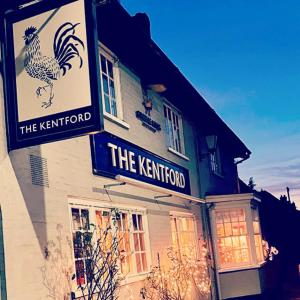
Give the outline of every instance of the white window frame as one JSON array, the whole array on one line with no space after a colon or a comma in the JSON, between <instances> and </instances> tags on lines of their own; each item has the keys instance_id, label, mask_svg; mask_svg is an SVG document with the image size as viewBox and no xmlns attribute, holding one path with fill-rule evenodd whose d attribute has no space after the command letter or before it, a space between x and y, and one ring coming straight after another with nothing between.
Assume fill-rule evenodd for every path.
<instances>
[{"instance_id":1,"label":"white window frame","mask_svg":"<svg viewBox=\"0 0 300 300\"><path fill-rule=\"evenodd\" d=\"M222 176L222 166L220 152L218 145L217 145L216 149L213 152L209 153L209 159L210 169L212 173L217 175Z\"/></svg>"},{"instance_id":2,"label":"white window frame","mask_svg":"<svg viewBox=\"0 0 300 300\"><path fill-rule=\"evenodd\" d=\"M196 256L195 258L198 258L199 256L199 248L198 237L197 222L196 218L194 214L179 212L170 212L170 221L171 235L172 233L171 222L171 218L190 218L193 220L194 230L194 236ZM179 251L181 251L180 245L179 247ZM173 239L172 241L172 246L173 244ZM181 253L180 254L181 256Z\"/></svg>"},{"instance_id":3,"label":"white window frame","mask_svg":"<svg viewBox=\"0 0 300 300\"><path fill-rule=\"evenodd\" d=\"M255 243L254 236L253 221L252 217L251 204L247 201L246 203L234 204L230 203L222 204L216 204L215 208L211 209L210 214L211 224L213 236L213 240L214 250L216 254L216 259L217 267L220 273L225 272L245 269L258 268L262 266L266 261L258 261L256 253ZM249 239L249 263L234 263L230 264L222 265L220 261L218 246L217 242L218 234L217 236L216 216L216 212L221 211L226 211L232 209L245 209L245 214L247 230L247 235Z\"/></svg>"},{"instance_id":4,"label":"white window frame","mask_svg":"<svg viewBox=\"0 0 300 300\"><path fill-rule=\"evenodd\" d=\"M70 230L71 238L72 244L71 242L73 264L73 268L74 274L76 274L75 263L76 260L74 255L73 238L72 210L72 208L89 209L89 217L90 223L96 224L95 221L95 213L97 210L106 210L108 211L114 208L120 209L120 212L129 212L130 217L134 214L140 214L144 217L142 218L144 233L144 240L146 252L147 266L147 271L143 272L137 273L136 267L134 243L133 236L133 230L130 231L130 243L133 263L132 263L134 272L125 276L125 279L121 283L121 285L127 284L145 279L147 275L151 271L152 259L151 253L149 232L148 217L145 208L128 205L114 203L112 204L104 202L92 201L87 201L76 199L70 198L68 207L69 213ZM75 292L76 297L82 296L81 292L76 289ZM76 283L74 287L77 288L77 278L74 279Z\"/></svg>"},{"instance_id":5,"label":"white window frame","mask_svg":"<svg viewBox=\"0 0 300 300\"><path fill-rule=\"evenodd\" d=\"M182 115L179 110L174 107L174 106L170 104L165 101L163 104L163 110L164 118L167 143L169 151L187 160L189 159L185 156L184 134L183 129L183 120ZM174 121L173 114L177 115L178 121L179 139L179 147L182 149L176 149L176 139L174 133ZM171 112L171 122L165 115L165 109L169 109ZM175 124L176 126L176 121ZM170 127L171 124L171 129Z\"/></svg>"},{"instance_id":6,"label":"white window frame","mask_svg":"<svg viewBox=\"0 0 300 300\"><path fill-rule=\"evenodd\" d=\"M101 91L103 110L104 117L116 123L121 123L120 125L124 127L128 127L129 128L127 123L123 122L123 112L122 99L121 88L120 71L119 60L116 55L105 46L103 44L99 44L99 65L100 69L99 71L100 77ZM103 86L101 60L101 55L111 62L113 67L114 84L115 90L115 96L116 104L117 116L114 116L113 114L106 112L105 105L104 91Z\"/></svg>"}]
</instances>

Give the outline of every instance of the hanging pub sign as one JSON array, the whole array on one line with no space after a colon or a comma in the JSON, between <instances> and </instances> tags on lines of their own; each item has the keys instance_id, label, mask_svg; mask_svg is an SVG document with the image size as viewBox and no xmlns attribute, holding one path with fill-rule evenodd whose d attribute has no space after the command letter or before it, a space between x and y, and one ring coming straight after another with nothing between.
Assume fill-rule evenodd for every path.
<instances>
[{"instance_id":1,"label":"hanging pub sign","mask_svg":"<svg viewBox=\"0 0 300 300\"><path fill-rule=\"evenodd\" d=\"M67 138L102 130L103 126L99 78L98 73L97 35L95 21L95 7L91 0L44 0L36 3L21 7L14 11L8 11L5 15L5 42L3 46L5 75L6 117L7 126L8 148L10 150Z\"/></svg>"},{"instance_id":2,"label":"hanging pub sign","mask_svg":"<svg viewBox=\"0 0 300 300\"><path fill-rule=\"evenodd\" d=\"M178 165L159 156L122 139L106 132L104 132L91 136L91 143L93 170L94 174L113 178L119 175L125 176L137 180L174 191L190 195L191 194L190 185L189 174L188 170Z\"/></svg>"}]
</instances>

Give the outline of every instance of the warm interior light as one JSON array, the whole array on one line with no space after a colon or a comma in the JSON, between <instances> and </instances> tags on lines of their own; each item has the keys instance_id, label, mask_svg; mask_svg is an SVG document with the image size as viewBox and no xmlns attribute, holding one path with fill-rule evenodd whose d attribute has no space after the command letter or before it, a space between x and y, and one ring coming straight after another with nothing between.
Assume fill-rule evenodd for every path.
<instances>
[{"instance_id":1,"label":"warm interior light","mask_svg":"<svg viewBox=\"0 0 300 300\"><path fill-rule=\"evenodd\" d=\"M150 89L158 93L161 93L166 91L167 89L167 87L163 84L152 84L148 86Z\"/></svg>"}]
</instances>

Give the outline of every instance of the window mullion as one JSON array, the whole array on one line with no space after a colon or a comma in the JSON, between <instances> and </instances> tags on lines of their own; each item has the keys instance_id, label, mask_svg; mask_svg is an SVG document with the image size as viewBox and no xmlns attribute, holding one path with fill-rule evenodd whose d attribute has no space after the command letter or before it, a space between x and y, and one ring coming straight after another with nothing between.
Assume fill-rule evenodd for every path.
<instances>
[{"instance_id":1,"label":"window mullion","mask_svg":"<svg viewBox=\"0 0 300 300\"><path fill-rule=\"evenodd\" d=\"M130 213L127 215L129 216L128 219L129 237L130 241L130 249L131 253L130 254L132 257L132 265L134 273L137 274L137 266L135 254L134 242L133 233L133 224L131 223L132 219L132 214Z\"/></svg>"}]
</instances>

